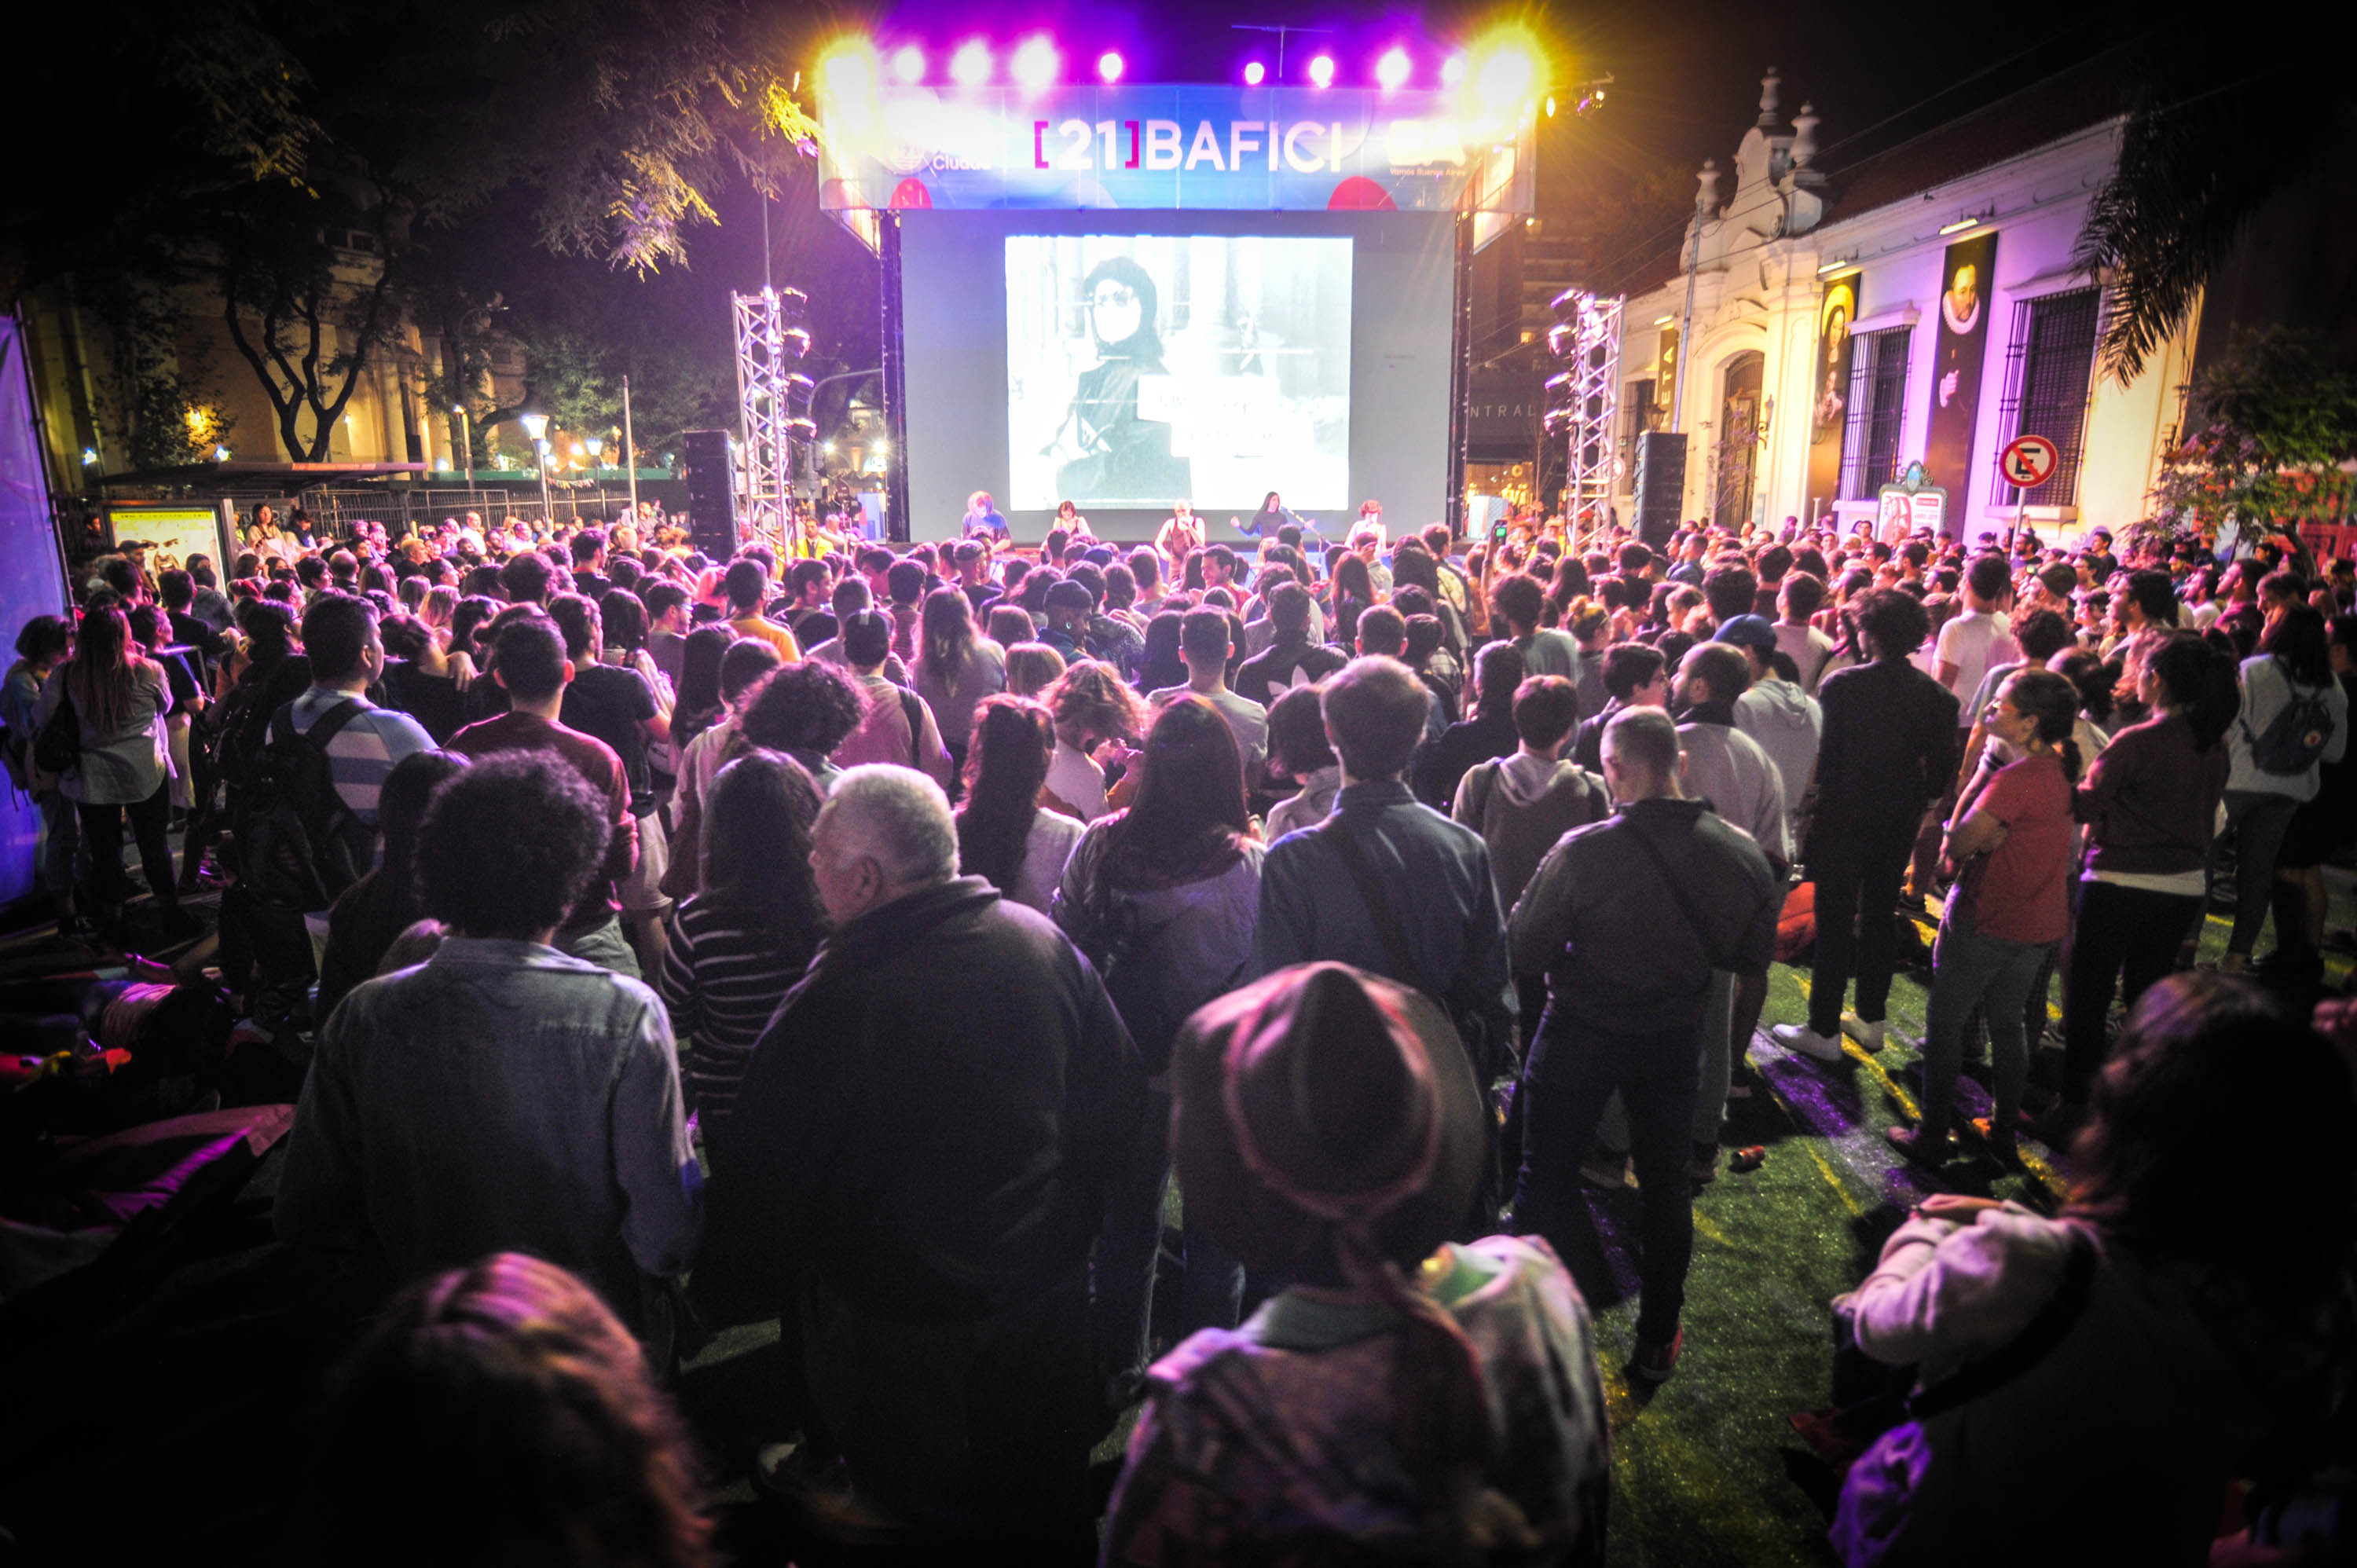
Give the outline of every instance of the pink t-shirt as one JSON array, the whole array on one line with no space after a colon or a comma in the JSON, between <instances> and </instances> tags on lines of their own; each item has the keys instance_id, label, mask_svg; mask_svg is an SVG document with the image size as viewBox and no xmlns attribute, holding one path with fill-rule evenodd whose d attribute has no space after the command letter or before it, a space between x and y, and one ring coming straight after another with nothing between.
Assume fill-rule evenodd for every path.
<instances>
[{"instance_id":1,"label":"pink t-shirt","mask_svg":"<svg viewBox=\"0 0 2357 1568\"><path fill-rule=\"evenodd\" d=\"M1966 868L1961 896L1973 929L1983 935L2017 942L2038 943L2060 940L2068 925L2067 883L2072 856L2072 790L2059 757L2049 753L2018 760L1998 771L1975 806L2007 826L2007 839L1993 852L1975 857Z\"/></svg>"}]
</instances>

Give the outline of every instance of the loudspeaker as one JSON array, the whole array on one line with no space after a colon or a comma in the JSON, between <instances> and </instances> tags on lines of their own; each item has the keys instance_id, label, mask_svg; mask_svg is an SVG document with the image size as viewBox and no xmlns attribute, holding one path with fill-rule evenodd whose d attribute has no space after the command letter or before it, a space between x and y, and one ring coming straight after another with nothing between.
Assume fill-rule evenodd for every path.
<instances>
[{"instance_id":1,"label":"loudspeaker","mask_svg":"<svg viewBox=\"0 0 2357 1568\"><path fill-rule=\"evenodd\" d=\"M683 432L681 438L681 477L687 495L691 542L696 549L716 561L727 561L735 555L738 540L731 436L723 429Z\"/></svg>"},{"instance_id":2,"label":"loudspeaker","mask_svg":"<svg viewBox=\"0 0 2357 1568\"><path fill-rule=\"evenodd\" d=\"M1686 436L1682 433L1650 431L1638 435L1634 489L1636 537L1641 542L1656 550L1665 549L1680 523L1686 454Z\"/></svg>"}]
</instances>

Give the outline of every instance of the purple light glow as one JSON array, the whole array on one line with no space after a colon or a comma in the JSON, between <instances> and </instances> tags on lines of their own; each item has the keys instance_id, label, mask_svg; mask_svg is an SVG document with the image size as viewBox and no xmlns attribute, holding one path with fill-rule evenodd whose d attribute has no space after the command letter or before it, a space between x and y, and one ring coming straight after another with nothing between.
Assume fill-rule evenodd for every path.
<instances>
[{"instance_id":1,"label":"purple light glow","mask_svg":"<svg viewBox=\"0 0 2357 1568\"><path fill-rule=\"evenodd\" d=\"M1260 61L1254 60L1247 63L1243 70L1243 80L1248 86L1257 87L1263 83L1266 74L1265 66Z\"/></svg>"}]
</instances>

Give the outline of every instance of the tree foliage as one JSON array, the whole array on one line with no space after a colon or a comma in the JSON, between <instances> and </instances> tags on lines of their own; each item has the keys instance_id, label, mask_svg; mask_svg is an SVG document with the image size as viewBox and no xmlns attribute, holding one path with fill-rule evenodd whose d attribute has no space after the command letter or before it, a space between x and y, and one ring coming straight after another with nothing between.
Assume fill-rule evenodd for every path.
<instances>
[{"instance_id":1,"label":"tree foliage","mask_svg":"<svg viewBox=\"0 0 2357 1568\"><path fill-rule=\"evenodd\" d=\"M2186 433L2153 488L2153 516L2142 528L2164 535L2212 534L2231 520L2246 528L2293 529L2304 519L2344 515L2352 510L2352 485L2339 466L2357 458L2357 376L2333 368L2312 338L2278 329L2239 338L2229 354L2198 372L2189 392Z\"/></svg>"}]
</instances>

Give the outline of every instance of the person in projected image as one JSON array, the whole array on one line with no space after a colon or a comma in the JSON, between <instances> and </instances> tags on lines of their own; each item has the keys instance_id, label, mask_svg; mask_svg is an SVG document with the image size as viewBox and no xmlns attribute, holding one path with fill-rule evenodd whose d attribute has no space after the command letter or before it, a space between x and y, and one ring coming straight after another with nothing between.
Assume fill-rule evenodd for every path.
<instances>
[{"instance_id":1,"label":"person in projected image","mask_svg":"<svg viewBox=\"0 0 2357 1568\"><path fill-rule=\"evenodd\" d=\"M1190 461L1172 455L1170 424L1139 418L1139 387L1144 377L1167 375L1157 320L1159 291L1150 274L1133 258L1113 255L1089 272L1082 288L1099 361L1081 374L1065 414L1041 453L1060 456L1056 486L1062 494L1091 502L1159 501L1192 493Z\"/></svg>"}]
</instances>

